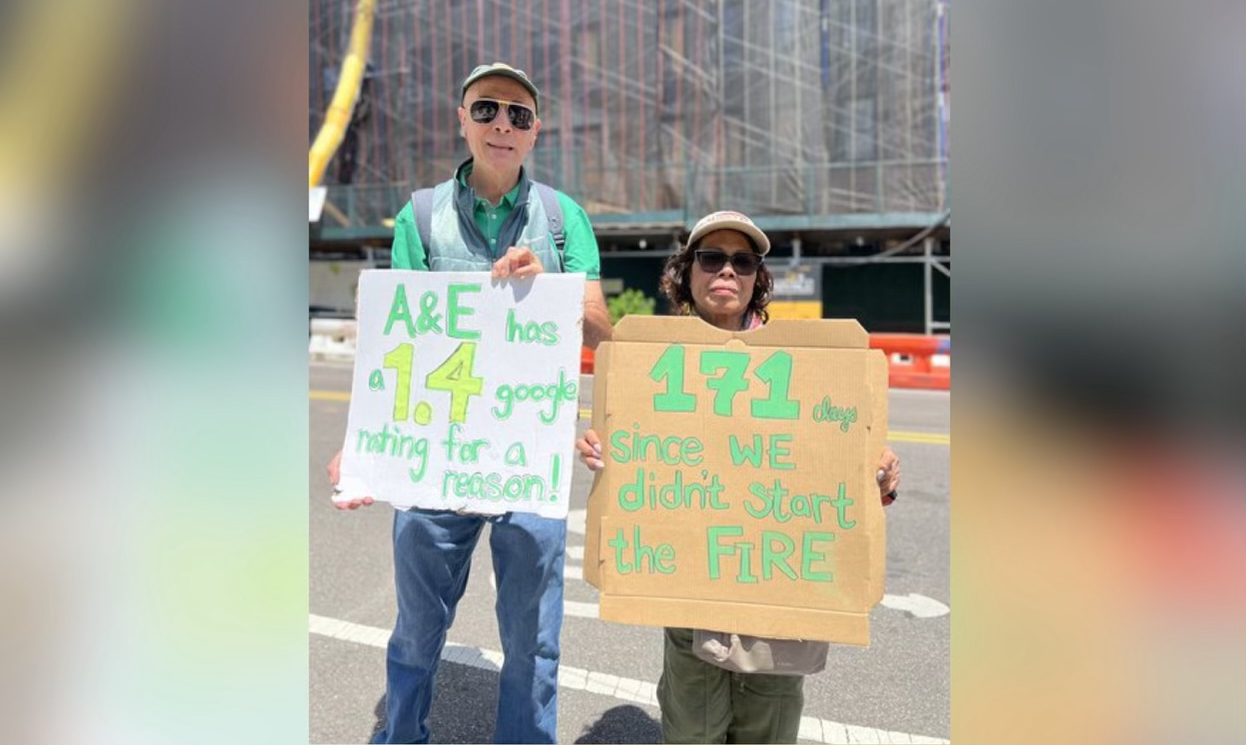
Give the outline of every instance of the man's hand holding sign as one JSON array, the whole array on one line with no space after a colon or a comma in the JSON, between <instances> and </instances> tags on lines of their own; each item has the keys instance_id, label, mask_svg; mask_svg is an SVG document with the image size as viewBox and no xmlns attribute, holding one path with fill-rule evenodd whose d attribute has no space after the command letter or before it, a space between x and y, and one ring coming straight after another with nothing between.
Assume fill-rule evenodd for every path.
<instances>
[{"instance_id":1,"label":"man's hand holding sign","mask_svg":"<svg viewBox=\"0 0 1246 745\"><path fill-rule=\"evenodd\" d=\"M541 274L541 263L529 250L512 248L493 268L494 279L482 273L366 271L361 278L358 347L344 452L329 465L330 478L339 485L333 501L341 508L354 508L380 498L400 508L417 507L487 514L519 511L565 519L571 479L570 458L578 410L580 325L564 321L582 316L584 276Z\"/></svg>"},{"instance_id":2,"label":"man's hand holding sign","mask_svg":"<svg viewBox=\"0 0 1246 745\"><path fill-rule=\"evenodd\" d=\"M536 276L543 272L543 266L535 253L530 248L513 246L508 248L507 252L493 265L491 275L493 279L505 279L509 278L522 279Z\"/></svg>"}]
</instances>

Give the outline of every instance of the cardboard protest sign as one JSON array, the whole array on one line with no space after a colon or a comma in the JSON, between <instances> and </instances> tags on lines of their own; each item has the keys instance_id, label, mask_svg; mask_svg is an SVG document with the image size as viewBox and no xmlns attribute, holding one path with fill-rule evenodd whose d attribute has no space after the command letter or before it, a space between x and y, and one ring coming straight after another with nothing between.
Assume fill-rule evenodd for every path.
<instances>
[{"instance_id":1,"label":"cardboard protest sign","mask_svg":"<svg viewBox=\"0 0 1246 745\"><path fill-rule=\"evenodd\" d=\"M529 280L492 282L488 274L383 270L362 272L355 368L337 501L369 495L403 509L413 506L487 514L522 511L560 519L567 516L579 395L579 359L582 342L584 274L543 274Z\"/></svg>"},{"instance_id":2,"label":"cardboard protest sign","mask_svg":"<svg viewBox=\"0 0 1246 745\"><path fill-rule=\"evenodd\" d=\"M868 336L856 321L810 320L776 321L753 332L726 332L697 319L627 316L615 328L614 339L596 350L593 427L601 438L605 469L597 474L589 502L584 563L585 579L600 589L600 617L633 624L701 628L752 635L869 645L869 610L881 600L885 574L885 520L875 475L887 437L887 362L881 351L868 349Z\"/></svg>"}]
</instances>

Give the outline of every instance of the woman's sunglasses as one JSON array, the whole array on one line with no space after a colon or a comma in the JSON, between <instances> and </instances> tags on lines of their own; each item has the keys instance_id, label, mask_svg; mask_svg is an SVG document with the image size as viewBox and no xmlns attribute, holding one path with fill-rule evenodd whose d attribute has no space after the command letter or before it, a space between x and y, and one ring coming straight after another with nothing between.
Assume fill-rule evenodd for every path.
<instances>
[{"instance_id":1,"label":"woman's sunglasses","mask_svg":"<svg viewBox=\"0 0 1246 745\"><path fill-rule=\"evenodd\" d=\"M745 277L754 274L762 263L764 257L759 254L744 251L729 255L723 249L699 249L695 251L695 257L701 269L708 273L714 274L722 270L729 259L735 273Z\"/></svg>"},{"instance_id":2,"label":"woman's sunglasses","mask_svg":"<svg viewBox=\"0 0 1246 745\"><path fill-rule=\"evenodd\" d=\"M469 108L469 112L473 121L480 124L488 124L494 121L501 107L506 107L510 123L515 129L525 131L531 129L536 117L535 113L532 108L524 105L506 101L482 98L474 101Z\"/></svg>"}]
</instances>

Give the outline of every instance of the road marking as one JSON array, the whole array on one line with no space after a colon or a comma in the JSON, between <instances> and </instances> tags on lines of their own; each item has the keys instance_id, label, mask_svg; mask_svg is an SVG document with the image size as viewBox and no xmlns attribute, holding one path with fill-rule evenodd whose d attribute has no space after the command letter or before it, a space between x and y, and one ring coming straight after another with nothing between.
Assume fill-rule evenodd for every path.
<instances>
[{"instance_id":1,"label":"road marking","mask_svg":"<svg viewBox=\"0 0 1246 745\"><path fill-rule=\"evenodd\" d=\"M879 731L868 728L851 725L846 725L847 735L845 742L852 743L878 744L884 742L879 736Z\"/></svg>"},{"instance_id":2,"label":"road marking","mask_svg":"<svg viewBox=\"0 0 1246 745\"><path fill-rule=\"evenodd\" d=\"M888 434L888 441L895 442L941 445L950 445L950 434L946 433L917 432L905 431L890 431Z\"/></svg>"},{"instance_id":3,"label":"road marking","mask_svg":"<svg viewBox=\"0 0 1246 745\"><path fill-rule=\"evenodd\" d=\"M929 618L942 616L950 613L950 608L942 603L926 596L914 593L904 596L884 595L881 604L889 608L908 612L918 618Z\"/></svg>"},{"instance_id":4,"label":"road marking","mask_svg":"<svg viewBox=\"0 0 1246 745\"><path fill-rule=\"evenodd\" d=\"M888 441L893 442L898 442L922 444L950 445L950 434L934 432L893 431L888 433ZM309 399L316 400L342 402L348 402L351 396L350 392L318 390L309 390ZM579 412L579 418L586 421L591 419L591 409L581 408Z\"/></svg>"},{"instance_id":5,"label":"road marking","mask_svg":"<svg viewBox=\"0 0 1246 745\"><path fill-rule=\"evenodd\" d=\"M349 401L351 397L350 392L315 390L309 390L309 398L313 400L344 401Z\"/></svg>"},{"instance_id":6,"label":"road marking","mask_svg":"<svg viewBox=\"0 0 1246 745\"><path fill-rule=\"evenodd\" d=\"M354 366L354 362L353 358L348 360L342 359L323 358L321 359L313 359L309 361L311 367L323 367L336 369L340 370L347 369L353 370Z\"/></svg>"},{"instance_id":7,"label":"road marking","mask_svg":"<svg viewBox=\"0 0 1246 745\"><path fill-rule=\"evenodd\" d=\"M561 664L559 668L559 687L571 690L583 690L657 708L656 684ZM949 740L926 737L851 725L807 716L801 718L799 739L822 743L885 743L898 742L925 743L949 743ZM390 631L309 613L309 633L381 649L387 648ZM441 655L441 660L496 673L500 671L505 656L500 652L447 641Z\"/></svg>"},{"instance_id":8,"label":"road marking","mask_svg":"<svg viewBox=\"0 0 1246 745\"><path fill-rule=\"evenodd\" d=\"M569 509L567 520L567 531L582 535L586 535L586 521L587 511L584 509ZM583 555L583 550L581 546L580 551L580 559Z\"/></svg>"},{"instance_id":9,"label":"road marking","mask_svg":"<svg viewBox=\"0 0 1246 745\"><path fill-rule=\"evenodd\" d=\"M590 603L574 601L564 600L564 615L597 620L599 617L599 605L595 603Z\"/></svg>"}]
</instances>

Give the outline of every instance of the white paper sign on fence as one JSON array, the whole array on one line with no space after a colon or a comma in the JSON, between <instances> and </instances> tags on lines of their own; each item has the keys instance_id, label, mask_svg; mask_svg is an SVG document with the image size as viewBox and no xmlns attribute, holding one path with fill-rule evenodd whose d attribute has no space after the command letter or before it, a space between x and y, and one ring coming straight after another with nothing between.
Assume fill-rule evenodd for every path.
<instances>
[{"instance_id":1,"label":"white paper sign on fence","mask_svg":"<svg viewBox=\"0 0 1246 745\"><path fill-rule=\"evenodd\" d=\"M333 499L343 501L368 495L402 508L417 507L493 514L522 510L560 519L567 517L579 392L579 363L582 338L584 274L543 274L530 280L493 282L488 273L465 273L376 270L361 273L357 350L339 488Z\"/></svg>"}]
</instances>

